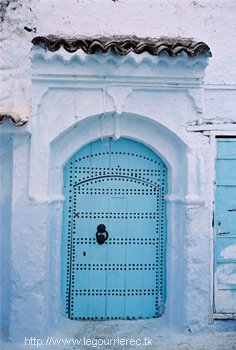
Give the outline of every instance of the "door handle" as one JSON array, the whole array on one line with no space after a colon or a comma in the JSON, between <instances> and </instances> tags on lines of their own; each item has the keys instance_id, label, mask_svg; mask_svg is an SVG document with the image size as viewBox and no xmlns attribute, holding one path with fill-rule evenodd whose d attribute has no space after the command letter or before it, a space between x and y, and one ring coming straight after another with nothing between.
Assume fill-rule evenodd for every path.
<instances>
[{"instance_id":1,"label":"door handle","mask_svg":"<svg viewBox=\"0 0 236 350\"><path fill-rule=\"evenodd\" d=\"M104 224L100 224L97 226L96 239L98 244L101 245L105 243L105 242L108 238L108 231L107 233L106 228ZM105 236L104 234L105 232Z\"/></svg>"}]
</instances>

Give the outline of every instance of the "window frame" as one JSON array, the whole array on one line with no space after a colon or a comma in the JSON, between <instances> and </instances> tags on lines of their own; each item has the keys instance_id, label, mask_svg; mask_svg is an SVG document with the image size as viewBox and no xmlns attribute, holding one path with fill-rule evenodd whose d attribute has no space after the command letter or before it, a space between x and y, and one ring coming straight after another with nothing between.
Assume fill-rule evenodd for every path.
<instances>
[{"instance_id":1,"label":"window frame","mask_svg":"<svg viewBox=\"0 0 236 350\"><path fill-rule=\"evenodd\" d=\"M210 234L210 259L211 263L210 268L210 274L211 278L210 285L210 307L209 322L210 324L214 322L214 320L224 320L229 319L233 320L236 319L236 313L216 313L214 310L214 294L215 290L214 281L214 223L215 197L216 181L215 162L217 149L217 139L222 138L220 139L229 138L236 138L236 131L233 127L233 130L224 130L226 131L218 130L213 130L205 131L203 134L210 137L210 216L209 220Z\"/></svg>"}]
</instances>

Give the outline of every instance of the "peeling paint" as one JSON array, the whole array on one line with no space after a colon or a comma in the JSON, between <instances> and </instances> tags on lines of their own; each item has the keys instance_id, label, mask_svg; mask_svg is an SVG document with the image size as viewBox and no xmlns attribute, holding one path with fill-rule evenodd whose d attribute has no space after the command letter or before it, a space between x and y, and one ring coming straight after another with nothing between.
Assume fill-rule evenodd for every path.
<instances>
[{"instance_id":1,"label":"peeling paint","mask_svg":"<svg viewBox=\"0 0 236 350\"><path fill-rule=\"evenodd\" d=\"M220 264L217 269L216 273L218 282L220 284L229 284L232 288L232 286L236 287L236 263L226 263L224 264Z\"/></svg>"},{"instance_id":2,"label":"peeling paint","mask_svg":"<svg viewBox=\"0 0 236 350\"><path fill-rule=\"evenodd\" d=\"M217 236L224 236L230 234L230 232L219 232L218 231Z\"/></svg>"},{"instance_id":3,"label":"peeling paint","mask_svg":"<svg viewBox=\"0 0 236 350\"><path fill-rule=\"evenodd\" d=\"M222 250L220 256L224 258L225 259L236 259L236 244L233 244L231 245L226 248Z\"/></svg>"},{"instance_id":4,"label":"peeling paint","mask_svg":"<svg viewBox=\"0 0 236 350\"><path fill-rule=\"evenodd\" d=\"M217 294L216 301L216 307L221 310L222 313L227 313L231 311L229 310L235 310L236 308L236 291L228 290L219 290Z\"/></svg>"}]
</instances>

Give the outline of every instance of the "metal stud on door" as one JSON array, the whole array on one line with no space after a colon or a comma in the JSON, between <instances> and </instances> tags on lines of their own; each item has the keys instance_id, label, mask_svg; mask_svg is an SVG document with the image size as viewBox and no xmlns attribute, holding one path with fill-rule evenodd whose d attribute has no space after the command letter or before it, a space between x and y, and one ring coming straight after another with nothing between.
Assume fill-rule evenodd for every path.
<instances>
[{"instance_id":1,"label":"metal stud on door","mask_svg":"<svg viewBox=\"0 0 236 350\"><path fill-rule=\"evenodd\" d=\"M126 139L115 141L108 139L94 142L85 147L72 157L65 168L65 174L64 184L66 199L64 207L62 255L62 293L65 311L70 319L133 319L158 317L163 313L166 293L165 276L166 219L164 195L167 191L166 176L167 169L161 159L152 151L142 144Z\"/></svg>"}]
</instances>

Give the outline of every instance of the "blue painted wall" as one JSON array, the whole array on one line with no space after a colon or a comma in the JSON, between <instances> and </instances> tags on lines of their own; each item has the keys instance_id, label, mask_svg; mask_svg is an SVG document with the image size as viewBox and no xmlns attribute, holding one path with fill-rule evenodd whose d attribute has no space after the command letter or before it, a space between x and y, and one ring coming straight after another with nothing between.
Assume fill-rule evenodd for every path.
<instances>
[{"instance_id":1,"label":"blue painted wall","mask_svg":"<svg viewBox=\"0 0 236 350\"><path fill-rule=\"evenodd\" d=\"M1 175L0 173L1 185L0 191L1 197L1 220L0 218L1 226L1 325L2 329L8 331L9 322L10 306L10 290L11 292L10 283L10 245L11 223L11 210L12 188L12 139L11 135L7 134L6 135L2 134L1 137L1 157L3 157L1 160Z\"/></svg>"}]
</instances>

